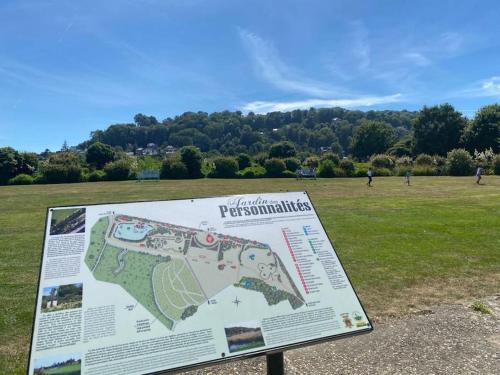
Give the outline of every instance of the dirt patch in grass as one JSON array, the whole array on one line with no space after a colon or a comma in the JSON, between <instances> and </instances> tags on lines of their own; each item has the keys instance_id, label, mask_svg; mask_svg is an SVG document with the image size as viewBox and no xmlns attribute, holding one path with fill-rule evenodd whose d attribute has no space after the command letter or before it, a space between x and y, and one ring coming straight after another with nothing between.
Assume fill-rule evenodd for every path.
<instances>
[{"instance_id":1,"label":"dirt patch in grass","mask_svg":"<svg viewBox=\"0 0 500 375\"><path fill-rule=\"evenodd\" d=\"M366 308L371 319L375 321L389 317L397 317L422 311L427 310L433 306L441 304L456 303L467 305L476 299L480 299L498 292L500 283L500 272L465 278L435 279L418 281L415 285L399 290L395 290L393 294L389 296L386 290L378 291L370 291L370 293L360 293L360 297Z\"/></svg>"}]
</instances>

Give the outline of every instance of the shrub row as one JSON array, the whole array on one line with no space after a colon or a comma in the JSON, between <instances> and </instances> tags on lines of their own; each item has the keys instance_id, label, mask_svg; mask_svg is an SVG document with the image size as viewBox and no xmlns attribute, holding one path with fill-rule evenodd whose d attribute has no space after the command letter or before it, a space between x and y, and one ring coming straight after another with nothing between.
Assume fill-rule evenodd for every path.
<instances>
[{"instance_id":1,"label":"shrub row","mask_svg":"<svg viewBox=\"0 0 500 375\"><path fill-rule=\"evenodd\" d=\"M420 154L414 159L407 156L396 158L383 154L374 155L368 163L355 163L348 159L340 159L337 154L327 153L320 157L310 156L302 162L295 157L281 158L260 158L256 164L247 154L241 154L236 157L217 157L204 168L200 151L192 147L187 147L173 157L165 159L161 165L160 176L164 179L181 179L206 177L213 178L236 178L295 177L295 171L302 166L316 168L318 176L326 178L337 177L365 177L370 165L375 176L403 176L409 171L416 176L434 176L441 175L464 176L473 174L476 167L481 166L488 173L500 175L500 156L489 153L475 153L474 157L464 149L456 149L449 152L446 158L432 155ZM36 175L20 174L7 181L10 185L26 185L36 183L54 183L112 181L134 179L136 170L145 167L131 158L122 158L107 163L102 170L87 171L73 160L44 163Z\"/></svg>"}]
</instances>

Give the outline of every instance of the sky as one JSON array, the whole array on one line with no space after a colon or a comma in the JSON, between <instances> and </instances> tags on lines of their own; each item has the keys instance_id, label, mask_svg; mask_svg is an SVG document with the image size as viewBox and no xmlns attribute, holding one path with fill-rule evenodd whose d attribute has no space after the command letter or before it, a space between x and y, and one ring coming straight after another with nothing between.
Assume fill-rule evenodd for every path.
<instances>
[{"instance_id":1,"label":"sky","mask_svg":"<svg viewBox=\"0 0 500 375\"><path fill-rule=\"evenodd\" d=\"M305 0L119 0L94 1L24 0L0 0L0 145L28 151L59 150L65 140L72 146L89 138L91 131L105 128L112 124L130 122L137 113L152 114L160 120L190 111L212 112L225 110L260 113L301 108L338 106L360 110L395 109L419 110L424 105L434 105L449 102L466 116L472 116L482 106L500 101L500 4L496 1L414 1L392 0L367 1Z\"/></svg>"}]
</instances>

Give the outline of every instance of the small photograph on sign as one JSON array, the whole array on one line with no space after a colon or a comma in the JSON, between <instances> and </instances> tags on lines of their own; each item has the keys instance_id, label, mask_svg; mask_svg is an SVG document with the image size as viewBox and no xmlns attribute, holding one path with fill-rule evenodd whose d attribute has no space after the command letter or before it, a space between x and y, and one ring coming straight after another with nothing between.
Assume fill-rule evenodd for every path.
<instances>
[{"instance_id":1,"label":"small photograph on sign","mask_svg":"<svg viewBox=\"0 0 500 375\"><path fill-rule=\"evenodd\" d=\"M41 311L44 313L76 308L82 308L82 294L83 286L82 282L77 284L71 284L47 287L43 288Z\"/></svg>"},{"instance_id":2,"label":"small photograph on sign","mask_svg":"<svg viewBox=\"0 0 500 375\"><path fill-rule=\"evenodd\" d=\"M78 233L85 233L85 218L86 208L72 208L70 209L62 209L52 210L51 220L50 227L50 235L58 235Z\"/></svg>"},{"instance_id":3,"label":"small photograph on sign","mask_svg":"<svg viewBox=\"0 0 500 375\"><path fill-rule=\"evenodd\" d=\"M33 375L51 374L64 375L77 375L81 374L81 353L68 353L56 356L48 357L35 360L34 370Z\"/></svg>"},{"instance_id":4,"label":"small photograph on sign","mask_svg":"<svg viewBox=\"0 0 500 375\"><path fill-rule=\"evenodd\" d=\"M247 350L265 346L265 344L259 321L251 321L249 322L243 322L234 324L229 327L225 327L225 332L227 340L229 351L234 352Z\"/></svg>"}]
</instances>

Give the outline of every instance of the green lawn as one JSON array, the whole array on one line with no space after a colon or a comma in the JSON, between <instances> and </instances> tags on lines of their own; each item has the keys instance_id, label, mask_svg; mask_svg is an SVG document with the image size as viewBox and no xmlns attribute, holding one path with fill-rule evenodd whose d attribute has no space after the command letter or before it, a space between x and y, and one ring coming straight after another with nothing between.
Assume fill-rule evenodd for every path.
<instances>
[{"instance_id":1,"label":"green lawn","mask_svg":"<svg viewBox=\"0 0 500 375\"><path fill-rule=\"evenodd\" d=\"M67 365L51 369L46 370L45 374L50 375L79 375L81 371L81 364L78 363L76 364Z\"/></svg>"},{"instance_id":2,"label":"green lawn","mask_svg":"<svg viewBox=\"0 0 500 375\"><path fill-rule=\"evenodd\" d=\"M343 263L371 317L393 314L402 314L437 303L449 301L471 300L497 292L500 282L500 177L486 176L484 186L476 186L473 177L462 178L448 177L413 177L411 187L404 186L403 177L374 178L374 188L367 188L364 179L324 179L301 181L290 179L168 181L139 183L135 181L35 186L0 186L0 374L24 373L29 345L45 217L45 207L50 206L106 202L177 198L226 194L304 190L309 192L329 234L333 240Z\"/></svg>"}]
</instances>

